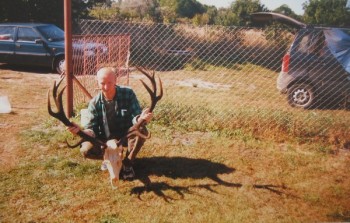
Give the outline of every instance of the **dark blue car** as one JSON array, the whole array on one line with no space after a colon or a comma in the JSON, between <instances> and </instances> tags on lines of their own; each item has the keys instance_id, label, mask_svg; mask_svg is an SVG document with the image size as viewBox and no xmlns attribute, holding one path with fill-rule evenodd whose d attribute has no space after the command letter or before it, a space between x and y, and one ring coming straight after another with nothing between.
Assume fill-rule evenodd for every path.
<instances>
[{"instance_id":1,"label":"dark blue car","mask_svg":"<svg viewBox=\"0 0 350 223\"><path fill-rule=\"evenodd\" d=\"M65 56L64 43L64 31L52 24L32 23L0 23L0 63L4 63L50 67L58 73L63 73ZM92 42L84 42L78 40L72 43L73 51L73 62L83 58L95 58L97 54L100 56L109 54L107 48L104 44Z\"/></svg>"},{"instance_id":2,"label":"dark blue car","mask_svg":"<svg viewBox=\"0 0 350 223\"><path fill-rule=\"evenodd\" d=\"M21 64L26 65L43 66L51 68L59 73L62 72L64 61L64 31L52 24L30 23L2 23L0 26L0 63Z\"/></svg>"}]
</instances>

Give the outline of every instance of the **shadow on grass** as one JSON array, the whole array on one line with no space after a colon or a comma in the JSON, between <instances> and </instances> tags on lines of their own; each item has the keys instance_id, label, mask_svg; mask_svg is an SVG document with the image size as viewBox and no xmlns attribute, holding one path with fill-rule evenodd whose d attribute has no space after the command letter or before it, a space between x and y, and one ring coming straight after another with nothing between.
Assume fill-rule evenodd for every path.
<instances>
[{"instance_id":1,"label":"shadow on grass","mask_svg":"<svg viewBox=\"0 0 350 223\"><path fill-rule=\"evenodd\" d=\"M214 187L221 186L236 188L244 186L240 183L227 182L219 178L218 174L226 174L233 173L235 169L220 163L213 162L203 159L196 159L181 157L151 157L149 158L139 158L135 164L135 170L139 180L145 185L136 187L131 190L131 194L136 194L140 200L142 194L148 192L152 192L158 196L162 197L167 202L174 199L164 194L164 191L170 190L176 192L182 199L186 193L191 194L191 189L196 188L202 188L215 193ZM214 181L214 183L208 184L197 184L186 186L172 186L165 182L160 182L152 183L149 176L162 176L173 179L195 179L193 180L208 178ZM279 195L285 194L283 192L277 189L286 189L286 186L266 185L252 185L253 188L267 190Z\"/></svg>"}]
</instances>

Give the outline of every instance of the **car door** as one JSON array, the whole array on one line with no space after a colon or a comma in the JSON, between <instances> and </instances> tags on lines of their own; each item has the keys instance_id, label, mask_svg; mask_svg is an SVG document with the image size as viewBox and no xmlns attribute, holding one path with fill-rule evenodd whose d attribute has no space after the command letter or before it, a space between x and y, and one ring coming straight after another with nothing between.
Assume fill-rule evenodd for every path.
<instances>
[{"instance_id":1,"label":"car door","mask_svg":"<svg viewBox=\"0 0 350 223\"><path fill-rule=\"evenodd\" d=\"M51 61L50 59L51 57L43 40L40 34L36 30L31 27L18 27L17 34L17 38L15 42L15 59L17 63L35 65L42 65L46 66L50 65Z\"/></svg>"},{"instance_id":2,"label":"car door","mask_svg":"<svg viewBox=\"0 0 350 223\"><path fill-rule=\"evenodd\" d=\"M13 26L0 26L0 63L7 63L13 60L14 50L15 49L14 40L15 27Z\"/></svg>"}]
</instances>

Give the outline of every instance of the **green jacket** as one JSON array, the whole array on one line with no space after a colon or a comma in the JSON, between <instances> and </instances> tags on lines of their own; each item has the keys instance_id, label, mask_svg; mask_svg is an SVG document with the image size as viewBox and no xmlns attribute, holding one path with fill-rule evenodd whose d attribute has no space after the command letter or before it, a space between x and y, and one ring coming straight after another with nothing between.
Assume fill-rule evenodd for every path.
<instances>
[{"instance_id":1,"label":"green jacket","mask_svg":"<svg viewBox=\"0 0 350 223\"><path fill-rule=\"evenodd\" d=\"M124 136L125 136L128 130L136 121L136 117L140 115L141 111L141 108L134 92L131 88L122 86L116 86L116 95L113 99L115 103L115 110L117 119L115 125L117 125L118 132L117 133L117 138L119 139ZM101 92L93 98L89 103L88 110L88 119L87 123L83 128L93 130L97 138L106 140L110 138L111 133L110 133L107 121L105 104L102 92Z\"/></svg>"}]
</instances>

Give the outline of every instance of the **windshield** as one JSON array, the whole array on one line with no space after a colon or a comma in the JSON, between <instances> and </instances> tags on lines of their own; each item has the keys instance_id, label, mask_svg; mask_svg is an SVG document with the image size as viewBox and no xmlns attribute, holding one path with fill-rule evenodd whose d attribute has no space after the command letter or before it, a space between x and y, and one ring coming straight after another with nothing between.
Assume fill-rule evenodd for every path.
<instances>
[{"instance_id":1,"label":"windshield","mask_svg":"<svg viewBox=\"0 0 350 223\"><path fill-rule=\"evenodd\" d=\"M59 41L63 41L64 39L64 33L61 29L54 25L50 25L46 26L40 26L39 25L38 30L48 41L52 42Z\"/></svg>"}]
</instances>

